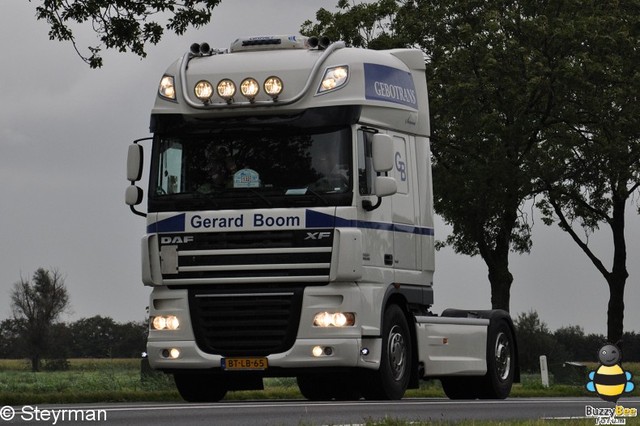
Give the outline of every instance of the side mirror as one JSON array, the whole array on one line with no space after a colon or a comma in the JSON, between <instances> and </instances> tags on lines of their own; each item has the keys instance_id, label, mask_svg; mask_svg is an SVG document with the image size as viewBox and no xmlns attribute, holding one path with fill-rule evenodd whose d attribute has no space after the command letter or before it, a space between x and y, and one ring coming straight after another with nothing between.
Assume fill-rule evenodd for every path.
<instances>
[{"instance_id":1,"label":"side mirror","mask_svg":"<svg viewBox=\"0 0 640 426\"><path fill-rule=\"evenodd\" d=\"M125 203L130 206L138 205L142 202L143 198L143 190L139 187L135 185L130 185L125 192Z\"/></svg>"},{"instance_id":2,"label":"side mirror","mask_svg":"<svg viewBox=\"0 0 640 426\"><path fill-rule=\"evenodd\" d=\"M372 151L373 167L376 172L387 172L393 168L394 152L393 140L389 135L377 133L373 136L372 143Z\"/></svg>"},{"instance_id":3,"label":"side mirror","mask_svg":"<svg viewBox=\"0 0 640 426\"><path fill-rule=\"evenodd\" d=\"M379 197L384 197L392 195L397 192L397 184L396 180L392 177L380 176L375 177L375 195Z\"/></svg>"},{"instance_id":4,"label":"side mirror","mask_svg":"<svg viewBox=\"0 0 640 426\"><path fill-rule=\"evenodd\" d=\"M135 144L131 144L128 149L127 164L127 179L131 182L135 182L140 180L142 176L143 168L143 149L141 145Z\"/></svg>"}]
</instances>

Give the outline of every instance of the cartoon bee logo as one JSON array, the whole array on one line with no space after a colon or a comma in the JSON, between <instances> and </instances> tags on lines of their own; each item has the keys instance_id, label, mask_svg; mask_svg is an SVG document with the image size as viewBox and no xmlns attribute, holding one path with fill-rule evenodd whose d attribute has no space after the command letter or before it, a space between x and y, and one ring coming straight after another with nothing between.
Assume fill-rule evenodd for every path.
<instances>
[{"instance_id":1,"label":"cartoon bee logo","mask_svg":"<svg viewBox=\"0 0 640 426\"><path fill-rule=\"evenodd\" d=\"M632 392L635 386L631 380L632 376L630 372L625 372L620 365L621 359L621 351L614 345L609 344L602 347L599 351L599 360L601 364L596 371L591 371L588 376L590 380L586 385L586 389L591 392L594 392L603 400L616 403L619 398L623 393Z\"/></svg>"}]
</instances>

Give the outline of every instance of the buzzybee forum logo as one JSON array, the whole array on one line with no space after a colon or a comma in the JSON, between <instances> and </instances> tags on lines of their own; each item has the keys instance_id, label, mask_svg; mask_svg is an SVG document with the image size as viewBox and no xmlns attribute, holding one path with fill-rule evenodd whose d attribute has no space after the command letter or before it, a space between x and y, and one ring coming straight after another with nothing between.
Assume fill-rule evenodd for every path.
<instances>
[{"instance_id":1,"label":"buzzybee forum logo","mask_svg":"<svg viewBox=\"0 0 640 426\"><path fill-rule=\"evenodd\" d=\"M637 417L637 408L627 408L616 403L622 394L632 392L636 385L631 381L632 375L629 371L624 371L621 364L622 356L620 349L614 345L609 344L600 348L598 356L601 365L594 371L591 371L588 375L589 381L586 385L586 389L590 392L594 392L604 401L615 403L615 408L601 408L593 407L589 405L585 407L585 416L591 418L596 418L596 424L626 424L626 417Z\"/></svg>"},{"instance_id":2,"label":"buzzybee forum logo","mask_svg":"<svg viewBox=\"0 0 640 426\"><path fill-rule=\"evenodd\" d=\"M602 347L599 352L599 357L600 365L597 370L590 372L588 376L590 380L586 386L587 390L595 393L603 400L616 403L620 396L624 393L632 392L635 386L631 380L632 376L630 372L623 370L621 364L621 351L614 345L609 344Z\"/></svg>"}]
</instances>

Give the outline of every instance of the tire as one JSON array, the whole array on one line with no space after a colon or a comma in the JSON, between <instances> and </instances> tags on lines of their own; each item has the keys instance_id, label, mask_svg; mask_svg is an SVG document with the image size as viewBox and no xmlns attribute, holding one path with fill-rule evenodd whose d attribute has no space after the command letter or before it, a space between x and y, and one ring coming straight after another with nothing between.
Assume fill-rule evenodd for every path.
<instances>
[{"instance_id":1,"label":"tire","mask_svg":"<svg viewBox=\"0 0 640 426\"><path fill-rule=\"evenodd\" d=\"M361 396L359 388L355 379L352 374L311 374L307 375L302 375L297 377L298 386L302 395L307 399L313 401L327 401L335 399L344 401L355 400L359 400Z\"/></svg>"},{"instance_id":2,"label":"tire","mask_svg":"<svg viewBox=\"0 0 640 426\"><path fill-rule=\"evenodd\" d=\"M515 350L515 342L513 334L507 322L503 320L499 320L491 323L488 331L487 352L487 373L483 378L483 383L479 397L483 399L504 399L508 397L515 378L516 361Z\"/></svg>"},{"instance_id":3,"label":"tire","mask_svg":"<svg viewBox=\"0 0 640 426\"><path fill-rule=\"evenodd\" d=\"M366 400L398 400L402 398L409 384L412 368L412 340L406 317L402 309L397 305L390 305L385 311L382 330L382 351L379 371L364 371L361 391Z\"/></svg>"},{"instance_id":4,"label":"tire","mask_svg":"<svg viewBox=\"0 0 640 426\"><path fill-rule=\"evenodd\" d=\"M224 398L227 392L227 387L222 378L218 378L211 375L179 374L175 373L174 378L176 386L182 398L188 402L217 402Z\"/></svg>"}]
</instances>

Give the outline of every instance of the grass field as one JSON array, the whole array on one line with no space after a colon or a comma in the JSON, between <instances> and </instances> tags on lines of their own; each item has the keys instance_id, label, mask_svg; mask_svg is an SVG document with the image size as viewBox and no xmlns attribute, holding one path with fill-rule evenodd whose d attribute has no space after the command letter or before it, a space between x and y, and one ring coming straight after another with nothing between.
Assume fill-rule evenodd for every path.
<instances>
[{"instance_id":1,"label":"grass field","mask_svg":"<svg viewBox=\"0 0 640 426\"><path fill-rule=\"evenodd\" d=\"M160 373L141 379L139 359L70 359L68 371L31 372L29 363L25 360L0 360L0 405L14 405L56 403L104 402L160 401L181 401L171 377ZM515 384L510 397L592 396L585 388L587 378L581 383L574 385L564 385L552 383L550 388L541 387L539 375L523 375L521 383ZM230 392L225 399L247 400L252 399L302 399L294 379L290 378L265 379L265 391L253 391ZM406 397L445 397L438 380L423 382L420 389L407 391ZM632 381L636 384L636 388L630 396L640 396L640 363L623 364L625 369L633 374ZM587 372L597 368L597 364L591 362L587 367Z\"/></svg>"}]
</instances>

